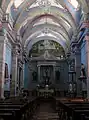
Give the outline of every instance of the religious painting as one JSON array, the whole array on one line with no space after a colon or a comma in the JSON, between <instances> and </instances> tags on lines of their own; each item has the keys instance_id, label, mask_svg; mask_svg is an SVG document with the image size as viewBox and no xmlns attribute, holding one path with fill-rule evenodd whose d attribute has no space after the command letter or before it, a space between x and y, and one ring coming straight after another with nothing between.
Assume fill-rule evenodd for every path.
<instances>
[{"instance_id":1,"label":"religious painting","mask_svg":"<svg viewBox=\"0 0 89 120\"><path fill-rule=\"evenodd\" d=\"M48 40L44 40L40 41L36 43L32 46L32 48L29 52L29 57L33 56L31 57L37 57L44 54L46 50L49 54L53 54L51 55L61 58L59 59L63 59L65 55L65 52L62 46L58 43L54 41Z\"/></svg>"}]
</instances>

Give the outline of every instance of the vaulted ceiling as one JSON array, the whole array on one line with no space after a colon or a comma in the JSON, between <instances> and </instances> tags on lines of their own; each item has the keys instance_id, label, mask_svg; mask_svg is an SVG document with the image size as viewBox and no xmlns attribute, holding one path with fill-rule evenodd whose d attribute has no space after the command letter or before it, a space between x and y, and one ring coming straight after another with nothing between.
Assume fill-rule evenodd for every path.
<instances>
[{"instance_id":1,"label":"vaulted ceiling","mask_svg":"<svg viewBox=\"0 0 89 120\"><path fill-rule=\"evenodd\" d=\"M32 45L41 40L45 39L54 40L60 44L65 50L65 52L68 48L70 44L70 42L73 36L77 30L81 17L82 14L86 15L89 11L89 1L87 0L2 0L2 7L6 13L9 13L10 17L13 21L13 25L19 35L21 35L21 37L23 41L23 43L28 49L29 50L31 49Z\"/></svg>"}]
</instances>

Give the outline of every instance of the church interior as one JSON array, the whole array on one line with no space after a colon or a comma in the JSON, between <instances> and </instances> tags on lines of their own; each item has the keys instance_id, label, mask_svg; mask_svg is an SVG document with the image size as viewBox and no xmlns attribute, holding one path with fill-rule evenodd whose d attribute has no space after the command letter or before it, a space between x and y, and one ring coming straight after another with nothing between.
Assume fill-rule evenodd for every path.
<instances>
[{"instance_id":1,"label":"church interior","mask_svg":"<svg viewBox=\"0 0 89 120\"><path fill-rule=\"evenodd\" d=\"M89 0L0 0L0 120L12 119L27 120L77 120L75 119L84 120L89 120Z\"/></svg>"}]
</instances>

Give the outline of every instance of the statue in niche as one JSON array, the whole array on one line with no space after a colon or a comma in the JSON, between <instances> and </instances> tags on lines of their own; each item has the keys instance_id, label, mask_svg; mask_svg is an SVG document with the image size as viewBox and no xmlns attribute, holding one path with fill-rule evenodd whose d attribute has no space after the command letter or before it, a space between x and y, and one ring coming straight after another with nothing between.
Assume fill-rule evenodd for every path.
<instances>
[{"instance_id":1,"label":"statue in niche","mask_svg":"<svg viewBox=\"0 0 89 120\"><path fill-rule=\"evenodd\" d=\"M8 65L9 64L5 63L5 79L8 78L9 78L8 71Z\"/></svg>"},{"instance_id":2,"label":"statue in niche","mask_svg":"<svg viewBox=\"0 0 89 120\"><path fill-rule=\"evenodd\" d=\"M83 63L81 65L81 72L80 77L82 77L86 78L86 76L85 67Z\"/></svg>"},{"instance_id":3,"label":"statue in niche","mask_svg":"<svg viewBox=\"0 0 89 120\"><path fill-rule=\"evenodd\" d=\"M44 77L45 81L45 85L48 85L49 83L49 78L50 80L49 73L49 69L47 67L45 70Z\"/></svg>"},{"instance_id":4,"label":"statue in niche","mask_svg":"<svg viewBox=\"0 0 89 120\"><path fill-rule=\"evenodd\" d=\"M84 64L82 62L81 66L81 70L80 77L82 81L81 80L82 84L82 95L84 98L87 91L87 87L86 78L86 73Z\"/></svg>"},{"instance_id":5,"label":"statue in niche","mask_svg":"<svg viewBox=\"0 0 89 120\"><path fill-rule=\"evenodd\" d=\"M37 78L37 72L35 71L34 70L32 74L33 80L33 81L37 81L38 76Z\"/></svg>"},{"instance_id":6,"label":"statue in niche","mask_svg":"<svg viewBox=\"0 0 89 120\"><path fill-rule=\"evenodd\" d=\"M8 69L8 65L9 64L5 63L5 74L4 79L5 77L4 85L5 83L4 96L5 98L9 98L10 94L10 88L9 84L10 86L10 81Z\"/></svg>"},{"instance_id":7,"label":"statue in niche","mask_svg":"<svg viewBox=\"0 0 89 120\"><path fill-rule=\"evenodd\" d=\"M60 79L60 71L58 69L56 72L56 81L59 81Z\"/></svg>"},{"instance_id":8,"label":"statue in niche","mask_svg":"<svg viewBox=\"0 0 89 120\"><path fill-rule=\"evenodd\" d=\"M44 40L44 47L45 49L49 49L50 45L50 42L48 40Z\"/></svg>"}]
</instances>

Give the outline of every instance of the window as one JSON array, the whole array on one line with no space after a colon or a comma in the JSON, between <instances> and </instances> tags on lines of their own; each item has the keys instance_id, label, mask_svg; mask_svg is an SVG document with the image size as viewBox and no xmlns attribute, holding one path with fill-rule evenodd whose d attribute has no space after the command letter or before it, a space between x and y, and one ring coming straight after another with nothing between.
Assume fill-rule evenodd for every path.
<instances>
[{"instance_id":1,"label":"window","mask_svg":"<svg viewBox=\"0 0 89 120\"><path fill-rule=\"evenodd\" d=\"M72 5L76 10L79 6L79 4L77 0L68 0Z\"/></svg>"},{"instance_id":2,"label":"window","mask_svg":"<svg viewBox=\"0 0 89 120\"><path fill-rule=\"evenodd\" d=\"M14 4L17 9L24 1L25 0L14 0Z\"/></svg>"}]
</instances>

